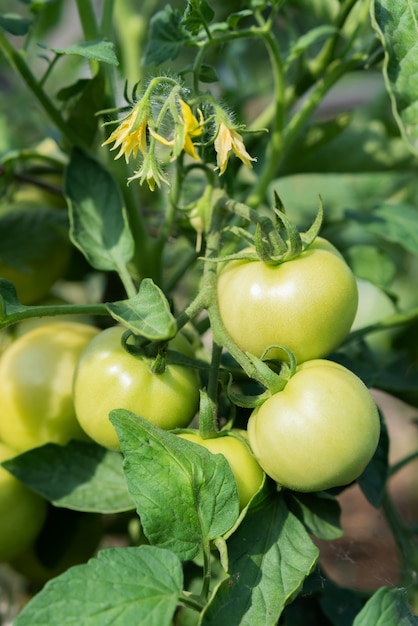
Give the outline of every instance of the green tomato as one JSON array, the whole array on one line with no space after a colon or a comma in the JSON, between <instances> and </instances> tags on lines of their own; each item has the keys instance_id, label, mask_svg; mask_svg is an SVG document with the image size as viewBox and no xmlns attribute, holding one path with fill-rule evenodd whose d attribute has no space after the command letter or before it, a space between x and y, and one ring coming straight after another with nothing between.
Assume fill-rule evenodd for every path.
<instances>
[{"instance_id":1,"label":"green tomato","mask_svg":"<svg viewBox=\"0 0 418 626\"><path fill-rule=\"evenodd\" d=\"M46 501L17 479L0 465L0 562L8 561L13 558L32 543L40 531L46 516ZM18 454L4 443L0 442L0 463Z\"/></svg>"},{"instance_id":2,"label":"green tomato","mask_svg":"<svg viewBox=\"0 0 418 626\"><path fill-rule=\"evenodd\" d=\"M15 286L20 303L27 305L36 303L48 294L53 284L64 275L69 265L71 254L71 246L67 236L66 214L59 209L36 206L13 207L0 215L0 232L5 232L4 241L0 236L0 277L11 281Z\"/></svg>"},{"instance_id":3,"label":"green tomato","mask_svg":"<svg viewBox=\"0 0 418 626\"><path fill-rule=\"evenodd\" d=\"M307 492L327 489L348 484L358 478L371 459L378 444L380 429L379 415L374 401L368 389L356 375L346 368L330 361L319 359L303 363L289 380L283 390L273 395L253 411L248 422L249 440L255 456L267 474L282 486L298 491Z\"/></svg>"},{"instance_id":4,"label":"green tomato","mask_svg":"<svg viewBox=\"0 0 418 626\"><path fill-rule=\"evenodd\" d=\"M178 436L205 447L209 451L214 454L223 454L229 464L235 479L239 498L240 508L242 510L261 487L264 477L264 473L259 464L256 460L247 442L248 438L246 431L239 429L232 429L228 434L208 439L204 439L199 435L198 431L180 432Z\"/></svg>"},{"instance_id":5,"label":"green tomato","mask_svg":"<svg viewBox=\"0 0 418 626\"><path fill-rule=\"evenodd\" d=\"M163 373L159 374L151 371L150 366L152 362L148 358L135 356L126 351L121 342L125 328L118 326L114 326L103 331L90 342L83 351L78 363L74 380L74 400L77 417L82 428L92 439L107 448L116 450L120 449L118 437L109 417L110 411L120 408L126 409L148 420L159 427L168 430L189 425L196 412L199 399L199 378L195 370L179 365L167 364ZM184 336L178 335L169 343L172 349L191 355L190 345Z\"/></svg>"},{"instance_id":6,"label":"green tomato","mask_svg":"<svg viewBox=\"0 0 418 626\"><path fill-rule=\"evenodd\" d=\"M386 317L396 313L396 308L392 299L383 291L377 286L369 281L357 277L357 281L359 296L358 309L351 330L357 330L379 322ZM384 351L390 348L392 339L396 333L396 329L386 329L368 334L365 338L368 345L373 349L377 351Z\"/></svg>"},{"instance_id":7,"label":"green tomato","mask_svg":"<svg viewBox=\"0 0 418 626\"><path fill-rule=\"evenodd\" d=\"M52 322L34 329L17 338L4 352L0 359L0 438L14 449L20 452L51 442L63 444L74 438L87 438L76 419L72 394L73 377L78 358L83 348L99 331L92 326L73 322Z\"/></svg>"},{"instance_id":8,"label":"green tomato","mask_svg":"<svg viewBox=\"0 0 418 626\"><path fill-rule=\"evenodd\" d=\"M260 357L269 345L281 345L291 350L299 363L327 355L338 347L350 330L357 310L358 295L355 277L337 250L326 240L318 238L300 256L272 267L260 261L241 260L228 262L220 271L218 282L218 298L221 317L226 329L234 341L242 350ZM268 358L283 358L282 351L275 349L268 352Z\"/></svg>"}]
</instances>

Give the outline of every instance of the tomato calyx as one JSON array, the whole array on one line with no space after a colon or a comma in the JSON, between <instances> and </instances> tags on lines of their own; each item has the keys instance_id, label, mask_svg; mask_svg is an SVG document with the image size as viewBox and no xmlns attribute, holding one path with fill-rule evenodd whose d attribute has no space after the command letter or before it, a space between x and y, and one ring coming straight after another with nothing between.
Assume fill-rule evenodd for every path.
<instances>
[{"instance_id":1,"label":"tomato calyx","mask_svg":"<svg viewBox=\"0 0 418 626\"><path fill-rule=\"evenodd\" d=\"M244 408L254 408L260 405L273 395L283 390L290 378L295 374L297 367L296 360L292 352L284 346L273 345L266 348L260 359L248 352L245 353L248 358L251 362L254 368L255 379L262 383L265 389L262 393L250 396L234 391L232 387L233 383L232 377L229 378L226 388L226 392L230 400L235 404ZM287 360L279 361L275 360L271 361L267 360L268 352L273 349L280 349L286 354ZM279 366L279 373L275 370Z\"/></svg>"},{"instance_id":2,"label":"tomato calyx","mask_svg":"<svg viewBox=\"0 0 418 626\"><path fill-rule=\"evenodd\" d=\"M255 233L248 232L248 228L237 226L226 227L225 231L237 236L247 247L234 253L219 257L212 257L204 259L210 262L223 262L235 260L242 260L261 261L268 265L277 265L297 257L311 245L319 234L323 219L323 206L321 197L319 197L319 209L313 222L306 232L299 232L296 225L287 217L285 207L277 194L275 194L275 206L268 215L262 214L250 209L241 203L230 202L226 204L230 210L251 223L255 224Z\"/></svg>"}]
</instances>

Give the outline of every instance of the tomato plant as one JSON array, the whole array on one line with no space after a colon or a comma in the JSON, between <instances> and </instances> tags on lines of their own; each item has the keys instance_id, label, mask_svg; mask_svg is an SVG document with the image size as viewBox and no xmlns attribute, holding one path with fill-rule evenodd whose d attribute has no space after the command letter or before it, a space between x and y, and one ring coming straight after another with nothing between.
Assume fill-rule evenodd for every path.
<instances>
[{"instance_id":1,"label":"tomato plant","mask_svg":"<svg viewBox=\"0 0 418 626\"><path fill-rule=\"evenodd\" d=\"M288 381L284 389L274 395L253 411L248 423L249 440L255 455L266 473L282 486L299 491L318 491L348 484L358 478L371 459L377 447L380 429L378 412L371 394L358 377L339 364L320 359L305 362Z\"/></svg>"},{"instance_id":2,"label":"tomato plant","mask_svg":"<svg viewBox=\"0 0 418 626\"><path fill-rule=\"evenodd\" d=\"M254 457L251 450L246 442L247 438L246 431L235 429L224 435L219 437L204 439L196 432L191 431L180 433L178 436L189 440L204 447L214 454L223 454L226 458L230 466L236 480L239 499L241 509L245 508L251 499L259 490L263 481L264 473Z\"/></svg>"},{"instance_id":3,"label":"tomato plant","mask_svg":"<svg viewBox=\"0 0 418 626\"><path fill-rule=\"evenodd\" d=\"M0 361L0 431L2 440L19 452L50 442L63 443L74 437L86 438L75 416L72 392L73 375L79 355L86 344L98 331L94 326L74 322L55 322L35 328L18 338L5 350Z\"/></svg>"},{"instance_id":4,"label":"tomato plant","mask_svg":"<svg viewBox=\"0 0 418 626\"><path fill-rule=\"evenodd\" d=\"M48 516L36 538L12 562L27 579L40 582L38 594L32 585L24 606L17 595L12 617L16 626L71 623L99 625L114 618L123 626L154 621L160 626L268 625L355 626L413 624L417 610L418 525L414 483L405 494L399 487L418 455L413 437L402 436L418 404L418 317L416 280L418 263L418 124L416 80L416 3L406 0L244 0L228 3L217 0L161 1L99 0L3 1L0 13L0 294L0 438L17 453L1 467L48 504ZM355 491L368 503L367 515L385 519L397 561L390 573L381 577L379 565L386 552L370 553L366 567L354 537L344 554L367 582L349 579L332 541L345 537L348 513L346 502ZM104 521L89 537L81 537L81 557L73 568L71 527L80 519ZM397 435L410 446L401 453L394 439ZM392 410L396 410L399 432L393 433ZM335 567L327 569L328 554L334 555Z\"/></svg>"},{"instance_id":5,"label":"tomato plant","mask_svg":"<svg viewBox=\"0 0 418 626\"><path fill-rule=\"evenodd\" d=\"M39 532L45 520L47 508L47 502L17 479L0 465L0 509L1 513L0 522L0 562L7 561L17 556L17 554L31 545ZM16 452L0 441L0 463L14 456Z\"/></svg>"},{"instance_id":6,"label":"tomato plant","mask_svg":"<svg viewBox=\"0 0 418 626\"><path fill-rule=\"evenodd\" d=\"M164 429L170 429L188 426L197 411L199 394L199 380L196 372L183 366L172 364L165 364L161 373L152 370L152 359L137 357L127 351L122 344L123 327L115 327L104 330L90 341L81 354L77 366L74 379L74 402L77 418L84 431L93 439L105 447L119 449L119 442L115 431L108 418L111 410L119 408L128 409L149 420ZM184 336L179 335L171 342L171 348L191 354L191 347Z\"/></svg>"},{"instance_id":7,"label":"tomato plant","mask_svg":"<svg viewBox=\"0 0 418 626\"><path fill-rule=\"evenodd\" d=\"M318 239L297 257L277 265L269 265L261 261L242 260L229 262L221 270L218 283L219 308L225 328L239 347L260 357L269 346L282 345L291 350L299 362L322 357L328 354L338 347L350 330L356 313L358 297L355 277L338 252L329 244ZM273 358L281 352L273 349L268 354L268 358Z\"/></svg>"}]
</instances>

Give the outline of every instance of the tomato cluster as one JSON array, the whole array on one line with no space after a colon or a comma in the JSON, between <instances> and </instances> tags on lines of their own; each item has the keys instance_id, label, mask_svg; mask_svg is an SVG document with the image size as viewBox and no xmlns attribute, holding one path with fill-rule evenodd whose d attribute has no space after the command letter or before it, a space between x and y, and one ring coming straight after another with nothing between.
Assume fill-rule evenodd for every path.
<instances>
[{"instance_id":1,"label":"tomato cluster","mask_svg":"<svg viewBox=\"0 0 418 626\"><path fill-rule=\"evenodd\" d=\"M226 330L240 349L257 357L284 360L290 350L299 365L282 390L272 395L253 411L248 422L249 441L256 458L265 472L281 486L302 492L321 490L348 484L359 476L371 459L377 447L380 431L379 415L371 394L359 378L346 368L324 358L339 346L352 327L357 312L358 290L355 276L339 252L327 241L318 237L304 252L288 261L275 265L246 259L234 260L225 264L220 271L218 283L219 310Z\"/></svg>"},{"instance_id":2,"label":"tomato cluster","mask_svg":"<svg viewBox=\"0 0 418 626\"><path fill-rule=\"evenodd\" d=\"M319 238L301 254L278 265L267 265L261 261L243 260L227 262L219 272L217 300L220 318L235 344L244 353L280 360L291 351L298 365L281 390L263 396L263 402L257 404L248 421L248 430L236 429L222 431L213 437L203 438L198 430L186 430L198 411L201 381L196 368L166 358L166 348L193 360L195 351L181 331L166 345L147 352L143 344L126 346L125 327L116 324L103 330L91 324L70 320L41 323L17 333L1 355L0 363L0 451L4 458L50 442L65 444L71 439L90 439L111 450L120 450L119 440L109 417L111 410L123 408L150 421L161 429L178 431L179 436L227 458L236 482L241 511L264 485L265 473L282 487L300 491L315 491L348 484L359 476L375 453L380 433L379 415L371 395L359 378L343 366L323 358L339 345L350 330L357 311L357 284L353 274L338 251L325 240ZM18 558L17 543L21 553L30 554L31 546L44 521L46 502L1 468L0 479L0 509L14 511L9 518L2 515L0 550L0 561L13 559L21 565L25 558ZM157 357L164 357L157 368ZM21 524L27 517L32 522Z\"/></svg>"}]
</instances>

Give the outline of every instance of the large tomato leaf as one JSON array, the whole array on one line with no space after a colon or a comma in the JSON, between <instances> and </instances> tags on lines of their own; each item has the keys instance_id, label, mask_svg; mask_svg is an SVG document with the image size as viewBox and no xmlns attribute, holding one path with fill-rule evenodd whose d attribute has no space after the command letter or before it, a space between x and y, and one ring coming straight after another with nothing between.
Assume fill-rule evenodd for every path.
<instances>
[{"instance_id":1,"label":"large tomato leaf","mask_svg":"<svg viewBox=\"0 0 418 626\"><path fill-rule=\"evenodd\" d=\"M228 463L223 455L210 453L206 449L158 428L146 420L135 415L129 411L118 409L110 413L110 418L116 429L124 457L124 467L129 491L136 505L144 532L151 544L172 550L183 560L193 559L198 553L201 545L224 535L237 520L239 511L236 483Z\"/></svg>"},{"instance_id":2,"label":"large tomato leaf","mask_svg":"<svg viewBox=\"0 0 418 626\"><path fill-rule=\"evenodd\" d=\"M147 626L167 626L171 624L183 583L181 564L175 554L166 550L149 546L110 548L100 551L97 557L92 559L86 564L75 566L51 581L25 606L14 622L15 626L88 626L132 626L136 624L147 624Z\"/></svg>"},{"instance_id":3,"label":"large tomato leaf","mask_svg":"<svg viewBox=\"0 0 418 626\"><path fill-rule=\"evenodd\" d=\"M95 512L106 514L132 510L135 508L127 488L122 467L122 457L120 453L108 450L92 442L72 441L65 446L50 443L23 453L2 463L5 469L56 506L80 511Z\"/></svg>"},{"instance_id":4,"label":"large tomato leaf","mask_svg":"<svg viewBox=\"0 0 418 626\"><path fill-rule=\"evenodd\" d=\"M411 0L375 0L371 5L372 23L383 45L385 54L384 75L387 90L390 96L394 115L403 136L414 153L418 155L418 84L416 79L418 47L418 4Z\"/></svg>"},{"instance_id":5,"label":"large tomato leaf","mask_svg":"<svg viewBox=\"0 0 418 626\"><path fill-rule=\"evenodd\" d=\"M408 598L406 590L401 588L392 588L382 587L374 593L354 620L353 626L418 626L418 617L411 614L408 604Z\"/></svg>"},{"instance_id":6,"label":"large tomato leaf","mask_svg":"<svg viewBox=\"0 0 418 626\"><path fill-rule=\"evenodd\" d=\"M312 570L318 558L319 550L312 542L303 525L287 507L285 501L278 492L263 500L257 499L238 528L228 541L229 567L229 577L218 586L211 600L203 611L200 626L216 626L221 623L230 626L272 626L276 624L286 604L300 589L306 577Z\"/></svg>"},{"instance_id":7,"label":"large tomato leaf","mask_svg":"<svg viewBox=\"0 0 418 626\"><path fill-rule=\"evenodd\" d=\"M121 192L117 183L108 171L97 161L91 158L79 149L74 149L66 172L65 187L65 192L69 202L70 210L70 237L75 246L80 250L95 269L106 271L115 271L126 274L126 266L132 258L134 251L134 241L130 230Z\"/></svg>"}]
</instances>

